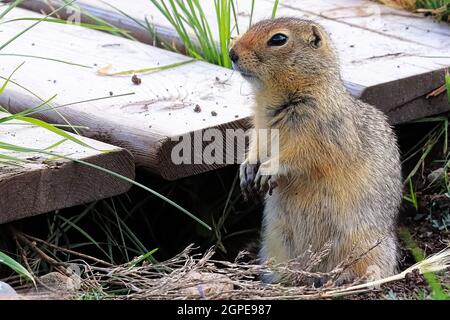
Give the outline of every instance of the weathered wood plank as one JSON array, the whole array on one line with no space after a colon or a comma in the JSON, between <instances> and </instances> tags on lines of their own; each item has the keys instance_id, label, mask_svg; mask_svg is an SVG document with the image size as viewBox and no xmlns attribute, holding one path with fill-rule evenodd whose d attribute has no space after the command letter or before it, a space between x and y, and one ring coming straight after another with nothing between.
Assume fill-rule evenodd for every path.
<instances>
[{"instance_id":1,"label":"weathered wood plank","mask_svg":"<svg viewBox=\"0 0 450 320\"><path fill-rule=\"evenodd\" d=\"M405 42L436 49L447 49L450 45L450 29L446 23L436 21L432 17L424 18L423 15L411 13L365 0L327 0L321 1L307 0L303 1L287 0L283 0L280 5L298 11L315 15L328 20L334 20L354 28L360 28Z\"/></svg>"},{"instance_id":2,"label":"weathered wood plank","mask_svg":"<svg viewBox=\"0 0 450 320\"><path fill-rule=\"evenodd\" d=\"M94 169L68 160L60 159L49 161L50 156L36 153L24 153L0 149L1 154L24 160L29 160L30 162L19 162L20 166L15 166L0 164L0 224L43 213L101 199L126 192L130 188L130 184ZM95 149L84 147L71 141L67 141L52 149L51 152L91 163L110 170L132 179L134 178L134 162L130 153L126 150L86 138L76 137ZM0 124L0 142L7 143L29 148L43 149L52 145L63 138L47 130L16 120ZM111 150L111 152L102 152L97 150ZM0 113L0 118L7 114Z\"/></svg>"},{"instance_id":3,"label":"weathered wood plank","mask_svg":"<svg viewBox=\"0 0 450 320\"><path fill-rule=\"evenodd\" d=\"M84 68L44 60L0 55L0 75L7 76L22 62L27 61L12 79L44 99L59 94L51 103L71 124L87 126L88 130L81 130L85 135L129 149L135 155L137 165L148 169L169 180L215 168L221 165L178 166L170 161L172 138L211 128L242 128L250 114L251 99L248 86L239 74L227 69L197 61L174 68L142 76L142 85L133 85L130 76L106 77L98 74L95 69L111 64L113 69L118 71L160 66L188 60L185 56L97 31L71 25L42 23L12 43L2 53L17 53L48 57L85 64L94 68ZM15 112L42 102L35 96L12 83L0 98L0 102ZM2 39L8 39L28 25L29 20L0 25ZM8 18L42 16L23 9L13 9ZM55 111L40 112L38 116L53 122L63 122ZM69 105L74 102L96 99L102 97L109 98ZM201 112L194 111L197 105L201 107ZM116 96L129 93L133 95Z\"/></svg>"},{"instance_id":4,"label":"weathered wood plank","mask_svg":"<svg viewBox=\"0 0 450 320\"><path fill-rule=\"evenodd\" d=\"M82 124L91 127L84 134L127 147L135 154L138 164L168 179L174 179L216 168L221 165L191 165L176 166L170 160L170 151L174 143L170 138L214 128L224 129L241 127L246 124L250 111L251 98L246 84L240 76L222 68L203 63L197 62L143 77L143 86L132 86L129 77L104 79L91 70L81 70L66 66L51 66L46 62L29 61L26 66L31 68L28 73L48 75L46 80L59 79L56 83L36 84L36 79L21 77L20 81L28 81L29 88L38 88L40 93L51 95L56 92L61 93L54 106L81 100L107 95L111 92L115 94L132 91L135 95L87 103L62 108L64 115L76 124ZM306 12L283 5L279 10L279 15L295 15L320 21L329 29L337 44L343 67L343 77L350 92L356 96L377 106L388 113L393 124L449 110L448 103L439 97L425 100L424 96L443 83L443 68L449 60L444 58L436 59L423 57L437 54L436 50L416 43L414 39L407 41L360 26L353 26L330 17L322 17L322 13ZM52 55L59 58L100 66L112 63L116 70L135 69L183 61L186 57L94 31L68 26L39 26L42 34L32 36L33 32L18 41L18 49L31 54ZM134 22L117 13L111 12L107 6L95 0L79 1L85 9L118 26L132 31L138 38L151 42L151 38ZM136 0L131 7L125 2L114 0L109 2L141 20L146 12L151 13L150 20L158 24L164 35L173 41L175 32L158 15L147 0ZM23 98L24 92L16 88L8 91L7 96L13 109L20 109L36 100L32 97ZM271 1L259 1L257 5L255 20L266 17L272 6ZM240 8L239 18L242 31L248 23L248 10ZM41 0L26 3L36 10L43 9ZM59 121L58 115L46 113L43 118ZM78 48L75 44L80 34L83 41L83 48ZM35 39L39 40L39 45L31 46L26 43ZM69 83L76 81L78 91L74 92ZM192 112L196 105L201 105L202 113ZM67 73L73 74L70 80L61 75ZM447 54L445 49L438 52L440 56ZM211 115L212 110L219 113L216 117ZM52 44L56 39L61 42L57 45ZM445 30L436 33L445 36ZM13 63L22 60L10 58ZM206 6L211 6L211 2L205 2ZM311 2L308 11L314 7ZM426 107L420 107L426 101Z\"/></svg>"},{"instance_id":5,"label":"weathered wood plank","mask_svg":"<svg viewBox=\"0 0 450 320\"><path fill-rule=\"evenodd\" d=\"M282 0L277 15L294 16L315 20L324 25L332 35L341 59L343 77L350 91L356 96L379 107L386 112L426 94L443 84L444 70L450 64L450 29L449 25L406 12L377 4L371 1L357 0L328 0L324 1L308 0L304 1ZM169 43L174 43L174 34L170 25L148 0L136 0L132 4L118 0L112 0L107 3L97 0L82 0L78 2L82 8L115 25L131 31L140 39L150 43L154 40L137 24L111 8L108 4L115 6L141 22L146 18L154 23L162 37L166 37ZM250 1L238 1L238 18L241 31L245 30L249 24ZM253 21L266 18L270 15L274 0L263 0L256 3ZM203 0L202 5L212 26L213 33L217 34L216 20L213 1ZM26 4L36 10L42 10L49 6L40 1L33 1ZM57 5L60 0L54 0L52 4ZM394 117L391 121L395 123L399 121ZM442 109L442 105L435 108Z\"/></svg>"}]
</instances>

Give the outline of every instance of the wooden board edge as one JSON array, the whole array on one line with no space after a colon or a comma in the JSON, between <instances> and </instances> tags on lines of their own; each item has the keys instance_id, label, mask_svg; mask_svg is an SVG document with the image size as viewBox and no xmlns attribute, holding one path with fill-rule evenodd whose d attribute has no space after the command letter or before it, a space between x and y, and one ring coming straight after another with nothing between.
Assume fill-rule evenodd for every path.
<instances>
[{"instance_id":1,"label":"wooden board edge","mask_svg":"<svg viewBox=\"0 0 450 320\"><path fill-rule=\"evenodd\" d=\"M402 124L410 122L414 120L428 117L450 112L450 103L447 96L446 92L444 92L434 97L427 97L427 95L424 95L397 107L390 110L386 113L389 118L389 122L393 125Z\"/></svg>"},{"instance_id":2,"label":"wooden board edge","mask_svg":"<svg viewBox=\"0 0 450 320\"><path fill-rule=\"evenodd\" d=\"M79 7L83 10L109 23L117 28L129 31L129 35L130 35L140 42L152 45L154 45L156 41L161 41L171 46L181 53L185 53L185 48L183 44L175 30L165 26L153 25L155 33L159 35L157 39L143 27L131 19L115 11L103 9L84 3L78 3ZM61 7L61 1L55 0L45 1L26 0L20 5L20 7L40 13L50 14L54 9ZM96 23L93 19L84 14L82 14L80 18L82 23ZM57 12L59 17L66 20L70 17L70 13L61 11L63 12ZM139 20L140 23L145 24L145 21ZM11 0L6 1L11 2Z\"/></svg>"},{"instance_id":3,"label":"wooden board edge","mask_svg":"<svg viewBox=\"0 0 450 320\"><path fill-rule=\"evenodd\" d=\"M117 178L93 168L71 161L64 161L59 165L43 169L32 170L5 178L0 183L6 186L7 194L2 194L0 201L0 224L46 213L56 210L71 207L125 193L132 187L131 183ZM98 154L82 160L115 172L128 178L134 180L135 174L134 159L130 152L124 149L120 149L109 152ZM32 203L27 205L25 198L28 194ZM83 194L76 195L81 189ZM20 198L14 199L15 194Z\"/></svg>"},{"instance_id":4,"label":"wooden board edge","mask_svg":"<svg viewBox=\"0 0 450 320\"><path fill-rule=\"evenodd\" d=\"M421 98L425 95L427 95L445 83L445 72L448 68L443 68L433 71L425 72L419 75L405 78L391 82L387 82L376 86L365 88L362 91L359 98L365 102L376 106L381 110L388 114L392 110L400 107L403 108L410 102ZM386 101L393 101L392 103L388 103L381 105L376 102L380 95L387 97ZM414 93L405 89L412 87L412 86L416 88ZM426 115L427 116L435 114L431 109L431 113Z\"/></svg>"},{"instance_id":5,"label":"wooden board edge","mask_svg":"<svg viewBox=\"0 0 450 320\"><path fill-rule=\"evenodd\" d=\"M158 35L158 39L154 39L148 31L140 25L131 19L112 10L100 9L92 5L80 3L80 7L84 10L93 14L118 28L130 31L131 35L141 42L152 45L157 41L161 41L175 48L181 53L185 53L185 49L183 44L176 32L172 28L155 24L155 30ZM367 87L347 81L344 81L346 88L354 97L359 98L366 102L374 105L385 111L404 103L396 97L390 98L391 103L380 106L379 97L384 96L385 92L392 93L392 85L397 86L403 92L407 92L406 88L411 84L411 79L416 77L411 77L404 79L382 83L371 87ZM436 71L426 72L416 79L425 85L417 88L417 90L409 91L412 94L404 99L411 100L425 94L427 90L431 91L431 88L436 86L436 82L427 83L425 80L433 77ZM49 13L51 8L44 2L27 0L21 6L34 11ZM82 22L89 23L94 23L92 19L82 14ZM51 0L52 7L58 7L60 0ZM59 13L63 19L67 19L69 14ZM139 22L145 23L143 20Z\"/></svg>"},{"instance_id":6,"label":"wooden board edge","mask_svg":"<svg viewBox=\"0 0 450 320\"><path fill-rule=\"evenodd\" d=\"M202 137L206 130L210 129L219 130L224 138L225 137L227 129L236 130L246 130L251 127L249 118L243 118L238 120L225 123L217 127L198 130L182 136L164 139L158 155L159 163L159 174L165 179L171 181L190 176L198 175L199 174L224 167L230 165L229 163L221 163L207 164L203 162L200 164L186 164L178 165L173 162L171 157L173 149L183 138L186 138L193 142L195 135L199 135ZM191 143L190 148L191 155L194 156L195 144L196 143ZM212 143L204 140L201 147L203 152L205 146ZM226 143L223 143L223 154L226 155Z\"/></svg>"}]
</instances>

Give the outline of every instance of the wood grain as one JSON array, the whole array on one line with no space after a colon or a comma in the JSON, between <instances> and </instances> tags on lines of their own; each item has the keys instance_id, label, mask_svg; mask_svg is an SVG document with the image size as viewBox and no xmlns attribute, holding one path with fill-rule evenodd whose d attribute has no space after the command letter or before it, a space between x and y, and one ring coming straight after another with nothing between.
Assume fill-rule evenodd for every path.
<instances>
[{"instance_id":1,"label":"wood grain","mask_svg":"<svg viewBox=\"0 0 450 320\"><path fill-rule=\"evenodd\" d=\"M167 179L174 179L217 168L222 165L173 165L169 153L174 145L173 138L212 128L226 129L239 127L246 123L251 111L252 98L248 86L239 75L229 70L201 62L195 62L179 67L143 76L142 86L133 86L129 77L103 77L96 74L95 68L111 64L116 71L156 66L187 60L184 56L96 31L70 26L49 26L43 24L20 39L5 51L52 56L93 66L93 70L23 58L1 57L0 74L6 75L21 61L28 60L16 80L46 97L59 93L54 106L63 105L71 102L133 92L133 96L117 97L65 107L60 110L71 122L90 127L83 134L127 148L135 155L137 166L143 167ZM277 14L302 17L320 22L327 28L334 40L341 59L343 80L351 94L378 107L387 113L394 124L450 110L448 102L441 97L425 99L426 95L443 84L444 68L450 63L449 32L449 27L405 12L383 7L376 23L371 22L374 2L330 0L325 2L309 1L282 1ZM118 0L107 1L140 21L146 17L154 23L162 38L181 47L173 30L147 0L136 0L132 4ZM127 31L140 40L149 43L154 41L142 27L98 0L79 0L80 7ZM13 111L40 101L16 87L10 87L0 100L9 104ZM273 5L270 0L257 1L254 21L267 17ZM248 26L249 2L242 1L238 9L241 33ZM24 4L36 11L49 11L48 1L34 0ZM213 26L215 19L212 1L201 0ZM3 26L10 35L24 27L26 23L13 23ZM44 119L61 122L59 116L51 112L40 114ZM14 15L31 16L27 11L14 11ZM193 111L197 105L202 108L200 114ZM57 6L60 0L52 0L53 6ZM26 74L38 75L28 78Z\"/></svg>"},{"instance_id":2,"label":"wood grain","mask_svg":"<svg viewBox=\"0 0 450 320\"><path fill-rule=\"evenodd\" d=\"M230 128L241 127L241 122L249 117L252 98L247 84L239 74L227 69L197 61L174 68L141 76L142 85L134 85L131 80L131 75L112 77L99 75L96 69L112 64L111 72L160 66L190 60L185 56L101 32L71 25L42 23L12 43L1 53L17 53L41 56L74 62L93 67L85 68L38 59L0 55L0 76L7 77L21 62L26 61L23 67L14 75L13 80L21 86L10 84L0 98L0 103L17 112L38 104L56 94L56 98L50 103L50 107L55 108L72 124L89 127L81 132L86 136L126 148L134 154L137 166L145 168L165 178L172 179L216 168L210 165L199 165L194 172L168 161L170 154L160 154L171 150L167 147L173 145L172 138L208 128ZM2 38L7 39L29 25L30 21L20 21L1 25ZM56 111L49 110L36 116L55 123L65 123ZM8 18L42 16L23 9L13 9ZM106 98L94 101L70 104L76 102L97 99ZM23 87L32 91L35 95L25 91ZM202 112L194 112L198 105Z\"/></svg>"},{"instance_id":3,"label":"wood grain","mask_svg":"<svg viewBox=\"0 0 450 320\"><path fill-rule=\"evenodd\" d=\"M377 106L386 112L428 93L443 84L444 71L450 64L450 24L438 23L430 18L385 6L366 0L301 0L282 0L277 12L277 16L292 16L318 21L330 32L340 56L343 78L350 92L361 99ZM136 23L113 9L111 5L125 12L141 22L146 18L154 24L161 38L180 48L180 43L175 40L174 31L168 22L153 6L148 0L135 0L132 5L120 0L112 0L105 2L98 0L80 0L79 4L83 9L94 14L119 27L129 30L138 38L148 43L153 43L154 39ZM246 30L249 23L251 1L237 1L238 20L241 32ZM256 3L253 21L268 18L272 10L274 0L263 0ZM212 31L217 37L217 26L213 0L200 0L212 27ZM39 0L29 1L26 5L36 10L48 10L48 5ZM53 5L57 6L60 0L53 0ZM393 123L399 122L396 118L392 118Z\"/></svg>"},{"instance_id":4,"label":"wood grain","mask_svg":"<svg viewBox=\"0 0 450 320\"><path fill-rule=\"evenodd\" d=\"M15 166L0 164L0 224L11 221L55 210L90 202L126 192L130 188L131 184L90 167L64 159L49 160L50 156L37 153L24 153L0 149L1 154L21 159L28 162L20 162L20 166ZM79 160L85 161L110 170L134 180L134 161L132 155L126 150L90 139L76 136L92 148L83 147L71 141L67 141L50 150L55 154L67 156ZM18 121L15 120L0 124L0 141L6 143L24 147L42 149L48 147L61 140L61 137L47 130ZM97 150L108 150L111 152L102 152ZM0 113L0 118L6 114Z\"/></svg>"}]
</instances>

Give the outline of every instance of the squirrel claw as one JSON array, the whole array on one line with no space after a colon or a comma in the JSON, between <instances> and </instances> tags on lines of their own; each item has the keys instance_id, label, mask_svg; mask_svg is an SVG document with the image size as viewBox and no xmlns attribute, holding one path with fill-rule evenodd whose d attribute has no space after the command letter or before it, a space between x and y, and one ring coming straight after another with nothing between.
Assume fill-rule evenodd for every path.
<instances>
[{"instance_id":1,"label":"squirrel claw","mask_svg":"<svg viewBox=\"0 0 450 320\"><path fill-rule=\"evenodd\" d=\"M257 164L252 164L248 162L248 160L245 161L245 162L241 164L240 169L240 185L243 196L245 201L248 201L253 192L253 186L259 167L259 163Z\"/></svg>"},{"instance_id":2,"label":"squirrel claw","mask_svg":"<svg viewBox=\"0 0 450 320\"><path fill-rule=\"evenodd\" d=\"M269 180L269 191L268 189L269 196L272 196L273 192L273 191L278 185L276 181L273 181Z\"/></svg>"},{"instance_id":3,"label":"squirrel claw","mask_svg":"<svg viewBox=\"0 0 450 320\"><path fill-rule=\"evenodd\" d=\"M277 183L272 175L265 175L258 171L258 172L255 179L254 185L254 189L258 191L259 193L264 195L268 193L270 197L273 193L273 190L277 187Z\"/></svg>"}]
</instances>

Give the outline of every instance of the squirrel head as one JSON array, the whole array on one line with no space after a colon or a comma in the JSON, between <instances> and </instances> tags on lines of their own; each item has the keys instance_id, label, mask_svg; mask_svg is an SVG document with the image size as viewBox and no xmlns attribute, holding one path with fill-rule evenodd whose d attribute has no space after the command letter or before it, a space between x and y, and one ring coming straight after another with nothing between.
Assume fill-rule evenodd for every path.
<instances>
[{"instance_id":1,"label":"squirrel head","mask_svg":"<svg viewBox=\"0 0 450 320\"><path fill-rule=\"evenodd\" d=\"M279 91L295 91L304 90L310 87L316 87L326 78L339 76L338 62L330 39L326 31L319 25L311 21L294 18L277 18L279 19L264 20L255 24L244 34L233 42L230 52L230 56L234 69L238 71L248 80L258 88L271 89ZM325 81L328 85L330 80Z\"/></svg>"}]
</instances>

